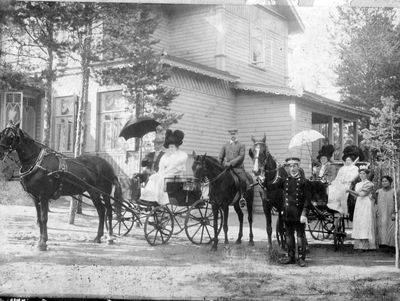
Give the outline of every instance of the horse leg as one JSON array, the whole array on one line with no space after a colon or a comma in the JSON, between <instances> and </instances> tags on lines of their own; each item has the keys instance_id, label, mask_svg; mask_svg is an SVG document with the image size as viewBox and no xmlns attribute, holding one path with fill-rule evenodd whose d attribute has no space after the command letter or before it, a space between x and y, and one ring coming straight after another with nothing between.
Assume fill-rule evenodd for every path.
<instances>
[{"instance_id":1,"label":"horse leg","mask_svg":"<svg viewBox=\"0 0 400 301\"><path fill-rule=\"evenodd\" d=\"M105 209L103 204L101 201L100 196L96 193L89 193L95 207L97 211L99 218L99 222L97 235L94 240L94 242L99 243L101 243L101 237L103 236L104 232L104 231Z\"/></svg>"},{"instance_id":2,"label":"horse leg","mask_svg":"<svg viewBox=\"0 0 400 301\"><path fill-rule=\"evenodd\" d=\"M253 233L252 227L253 219L253 194L251 191L250 194L247 199L247 203L248 219L250 232L249 235L249 246L254 246Z\"/></svg>"},{"instance_id":3,"label":"horse leg","mask_svg":"<svg viewBox=\"0 0 400 301\"><path fill-rule=\"evenodd\" d=\"M112 225L112 209L110 199L111 198L107 195L103 195L103 199L105 206L106 211L105 212L107 218L106 219L108 231L108 236L107 240L108 244L112 244L114 243L114 239Z\"/></svg>"},{"instance_id":4,"label":"horse leg","mask_svg":"<svg viewBox=\"0 0 400 301\"><path fill-rule=\"evenodd\" d=\"M224 238L225 236L224 243L225 245L229 244L228 235L227 236L228 230L228 219L229 209L228 205L224 205L223 211L224 215L223 227L224 233Z\"/></svg>"},{"instance_id":5,"label":"horse leg","mask_svg":"<svg viewBox=\"0 0 400 301\"><path fill-rule=\"evenodd\" d=\"M270 200L266 197L265 196L262 200L264 214L266 218L266 228L268 239L268 247L271 251L272 247L272 221L271 212L272 208Z\"/></svg>"},{"instance_id":6,"label":"horse leg","mask_svg":"<svg viewBox=\"0 0 400 301\"><path fill-rule=\"evenodd\" d=\"M214 231L214 235L213 244L211 250L212 251L217 251L218 239L218 228L219 226L218 221L218 217L219 211L217 206L213 204L212 206L213 214L214 219L213 217L214 226L213 224Z\"/></svg>"},{"instance_id":7,"label":"horse leg","mask_svg":"<svg viewBox=\"0 0 400 301\"><path fill-rule=\"evenodd\" d=\"M237 201L234 205L235 213L236 211L239 221L239 230L238 237L236 241L236 244L241 244L241 240L243 235L243 218L244 216L243 211L242 211L238 202Z\"/></svg>"},{"instance_id":8,"label":"horse leg","mask_svg":"<svg viewBox=\"0 0 400 301\"><path fill-rule=\"evenodd\" d=\"M40 215L40 238L38 246L39 251L46 251L47 249L47 245L46 243L48 239L47 231L48 211L48 199L40 198L39 197Z\"/></svg>"}]
</instances>

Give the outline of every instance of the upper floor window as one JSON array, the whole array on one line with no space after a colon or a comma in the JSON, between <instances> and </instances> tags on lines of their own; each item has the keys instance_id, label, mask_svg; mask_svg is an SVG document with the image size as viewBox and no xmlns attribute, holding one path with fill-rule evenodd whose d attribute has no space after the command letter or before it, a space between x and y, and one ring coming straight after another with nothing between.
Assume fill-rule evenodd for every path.
<instances>
[{"instance_id":1,"label":"upper floor window","mask_svg":"<svg viewBox=\"0 0 400 301\"><path fill-rule=\"evenodd\" d=\"M115 151L123 149L133 145L134 149L134 139L131 139L127 142L122 138L119 135L129 115L126 109L127 107L127 100L123 96L120 89L119 91L103 92L99 93L99 129L100 127L99 136L99 151Z\"/></svg>"},{"instance_id":2,"label":"upper floor window","mask_svg":"<svg viewBox=\"0 0 400 301\"><path fill-rule=\"evenodd\" d=\"M54 102L55 108L55 121L54 138L55 150L61 152L73 152L75 128L75 118L76 120L75 112L76 96L68 96L66 97L59 97L55 98Z\"/></svg>"},{"instance_id":3,"label":"upper floor window","mask_svg":"<svg viewBox=\"0 0 400 301\"><path fill-rule=\"evenodd\" d=\"M250 29L250 64L260 67L268 67L272 66L273 56L273 44L272 40L268 36L266 30L264 30L259 26L251 24Z\"/></svg>"}]
</instances>

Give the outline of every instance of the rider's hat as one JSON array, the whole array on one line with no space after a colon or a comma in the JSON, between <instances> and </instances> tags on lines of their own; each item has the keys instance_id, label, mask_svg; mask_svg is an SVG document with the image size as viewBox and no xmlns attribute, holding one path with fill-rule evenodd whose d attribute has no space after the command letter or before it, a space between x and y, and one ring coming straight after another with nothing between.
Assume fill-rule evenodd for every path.
<instances>
[{"instance_id":1,"label":"rider's hat","mask_svg":"<svg viewBox=\"0 0 400 301\"><path fill-rule=\"evenodd\" d=\"M323 156L327 157L328 160L330 160L335 150L333 145L329 144L327 145L323 145L321 149L320 149L318 153L317 160L321 160L319 159Z\"/></svg>"},{"instance_id":2,"label":"rider's hat","mask_svg":"<svg viewBox=\"0 0 400 301\"><path fill-rule=\"evenodd\" d=\"M300 158L296 157L290 157L286 159L285 160L286 164L290 165L291 164L300 164Z\"/></svg>"},{"instance_id":3,"label":"rider's hat","mask_svg":"<svg viewBox=\"0 0 400 301\"><path fill-rule=\"evenodd\" d=\"M165 136L164 147L167 148L172 144L178 147L179 146L183 143L184 134L182 131L178 130L173 131L169 129L166 132Z\"/></svg>"},{"instance_id":4,"label":"rider's hat","mask_svg":"<svg viewBox=\"0 0 400 301\"><path fill-rule=\"evenodd\" d=\"M238 133L238 129L229 129L228 132L230 134L237 134Z\"/></svg>"}]
</instances>

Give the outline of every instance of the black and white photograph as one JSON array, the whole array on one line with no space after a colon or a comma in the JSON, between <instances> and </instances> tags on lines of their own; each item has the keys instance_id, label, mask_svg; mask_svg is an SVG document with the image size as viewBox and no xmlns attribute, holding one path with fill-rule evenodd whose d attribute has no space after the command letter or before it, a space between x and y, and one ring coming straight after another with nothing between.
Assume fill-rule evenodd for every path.
<instances>
[{"instance_id":1,"label":"black and white photograph","mask_svg":"<svg viewBox=\"0 0 400 301\"><path fill-rule=\"evenodd\" d=\"M399 215L400 155L400 1L391 0L94 0L0 0L0 301L68 300L400 300L400 219Z\"/></svg>"}]
</instances>

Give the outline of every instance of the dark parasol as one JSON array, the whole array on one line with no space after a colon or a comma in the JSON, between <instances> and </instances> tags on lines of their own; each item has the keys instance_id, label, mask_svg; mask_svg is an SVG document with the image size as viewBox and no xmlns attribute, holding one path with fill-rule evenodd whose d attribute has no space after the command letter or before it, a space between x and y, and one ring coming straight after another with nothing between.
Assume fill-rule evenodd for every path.
<instances>
[{"instance_id":1,"label":"dark parasol","mask_svg":"<svg viewBox=\"0 0 400 301\"><path fill-rule=\"evenodd\" d=\"M156 129L160 124L159 122L151 118L147 117L142 117L138 119L134 118L129 119L122 129L119 135L121 137L125 138L125 140L127 140L131 138L141 138L146 134L150 132L155 131Z\"/></svg>"}]
</instances>

